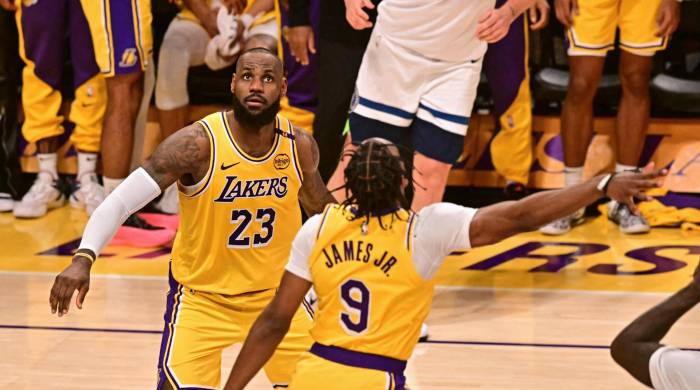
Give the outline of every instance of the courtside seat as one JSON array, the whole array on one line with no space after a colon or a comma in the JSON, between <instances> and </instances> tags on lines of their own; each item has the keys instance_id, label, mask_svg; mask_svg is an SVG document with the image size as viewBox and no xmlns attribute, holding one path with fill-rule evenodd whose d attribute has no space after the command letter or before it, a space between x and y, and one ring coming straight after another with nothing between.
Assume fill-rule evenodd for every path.
<instances>
[{"instance_id":1,"label":"courtside seat","mask_svg":"<svg viewBox=\"0 0 700 390\"><path fill-rule=\"evenodd\" d=\"M695 0L691 1L684 1L681 5L681 22L669 45L668 49L663 53L664 61L664 70L652 79L651 85L653 105L656 111L662 111L665 116L679 116L696 114L700 113L700 22L700 1Z\"/></svg>"},{"instance_id":2,"label":"courtside seat","mask_svg":"<svg viewBox=\"0 0 700 390\"><path fill-rule=\"evenodd\" d=\"M655 104L661 105L666 110L678 113L700 113L700 80L696 80L686 79L662 73L653 78L651 85L654 96Z\"/></svg>"},{"instance_id":3,"label":"courtside seat","mask_svg":"<svg viewBox=\"0 0 700 390\"><path fill-rule=\"evenodd\" d=\"M545 68L538 71L534 77L534 94L537 100L555 102L561 102L565 98L570 76L568 71L554 68ZM596 103L612 106L616 106L620 96L621 90L619 77L614 74L604 74L601 79L596 96Z\"/></svg>"}]
</instances>

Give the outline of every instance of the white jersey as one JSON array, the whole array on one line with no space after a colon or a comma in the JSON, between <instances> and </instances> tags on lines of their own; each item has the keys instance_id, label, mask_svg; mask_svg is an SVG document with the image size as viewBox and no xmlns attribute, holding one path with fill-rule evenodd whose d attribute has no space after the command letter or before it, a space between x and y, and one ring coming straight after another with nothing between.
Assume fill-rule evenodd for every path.
<instances>
[{"instance_id":1,"label":"white jersey","mask_svg":"<svg viewBox=\"0 0 700 390\"><path fill-rule=\"evenodd\" d=\"M438 203L426 207L419 213L414 230L413 251L413 261L419 274L426 279L431 279L437 271L445 258L453 251L470 249L470 224L477 210L472 208L468 208L449 203ZM286 270L304 279L311 281L311 276L309 268L309 257L313 248L322 215L319 214L307 220L298 233L292 245L291 255Z\"/></svg>"},{"instance_id":2,"label":"white jersey","mask_svg":"<svg viewBox=\"0 0 700 390\"><path fill-rule=\"evenodd\" d=\"M488 48L486 42L477 39L475 34L478 21L487 11L494 8L496 0L384 0L379 4L376 28L382 34L395 43L431 59L452 62L475 61L482 57Z\"/></svg>"},{"instance_id":3,"label":"white jersey","mask_svg":"<svg viewBox=\"0 0 700 390\"><path fill-rule=\"evenodd\" d=\"M694 351L683 350L667 347L662 347L655 351L650 360L649 365L649 369L650 375L654 389L661 390L693 390L700 389L700 352Z\"/></svg>"}]
</instances>

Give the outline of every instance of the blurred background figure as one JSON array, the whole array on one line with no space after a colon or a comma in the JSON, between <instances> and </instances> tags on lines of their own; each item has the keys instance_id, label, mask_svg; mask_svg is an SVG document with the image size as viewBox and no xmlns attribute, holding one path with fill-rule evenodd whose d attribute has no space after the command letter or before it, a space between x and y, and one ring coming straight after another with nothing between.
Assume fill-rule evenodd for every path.
<instances>
[{"instance_id":1,"label":"blurred background figure","mask_svg":"<svg viewBox=\"0 0 700 390\"><path fill-rule=\"evenodd\" d=\"M0 0L0 36L4 37L0 41L0 212L8 212L14 209L14 199L18 196L17 177L20 173L17 152L18 145L17 120L19 93L18 87L20 74L20 67L18 53L17 29L12 12L8 10L15 8L9 0Z\"/></svg>"},{"instance_id":2,"label":"blurred background figure","mask_svg":"<svg viewBox=\"0 0 700 390\"><path fill-rule=\"evenodd\" d=\"M104 81L94 57L90 31L81 2L77 0L35 1L17 1L13 5L4 0L5 9L14 10L19 32L19 53L26 65L22 73L22 104L25 115L22 132L27 141L36 144L39 173L31 188L14 207L14 216L24 218L34 218L43 216L51 209L62 206L66 201L57 170L58 137L64 133L64 117L60 114L63 101L59 88L62 78L65 60L65 37L69 40L75 96L70 109L69 120L76 125L70 139L78 153L77 188L70 197L71 205L91 212L104 200L104 192L98 181L96 170L102 126L107 101Z\"/></svg>"},{"instance_id":3,"label":"blurred background figure","mask_svg":"<svg viewBox=\"0 0 700 390\"><path fill-rule=\"evenodd\" d=\"M491 158L496 171L506 179L505 194L509 199L519 199L525 195L532 161L532 100L530 90L529 49L529 34L528 27L534 31L544 28L549 22L549 6L546 0L537 0L535 5L527 15L521 15L511 24L506 36L498 42L490 43L484 59L484 71L488 79L494 104L495 129L490 145ZM507 1L497 0L496 7L500 7Z\"/></svg>"},{"instance_id":4,"label":"blurred background figure","mask_svg":"<svg viewBox=\"0 0 700 390\"><path fill-rule=\"evenodd\" d=\"M649 122L650 108L649 86L654 54L666 48L669 39L678 26L680 17L678 0L621 0L602 2L595 0L555 0L556 17L566 28L570 73L569 84L561 115L562 138L564 147L565 185L569 186L581 183L587 150L593 135L593 102L603 71L607 52L615 48L617 32L619 28L619 39L617 43L620 49L619 75L622 88L622 94L617 114L615 137L617 163L615 167L616 172L637 169ZM618 224L623 233L645 233L651 229L643 216L634 214L624 205L611 201L608 205L608 218ZM584 209L577 213L549 224L540 229L543 234L560 235L569 232L573 226L583 221Z\"/></svg>"},{"instance_id":5,"label":"blurred background figure","mask_svg":"<svg viewBox=\"0 0 700 390\"><path fill-rule=\"evenodd\" d=\"M318 104L313 124L314 136L319 146L320 157L319 170L324 181L328 182L337 165L345 138L343 134L360 65L372 31L372 27L360 30L353 29L346 19L345 3L341 0L288 0L290 26L288 32L290 50L296 61L303 65L313 64L314 57L318 57L317 84ZM372 2L375 8L366 10L371 23L376 21L376 6L381 2L377 0ZM319 21L318 34L314 34L312 23L314 13L320 14Z\"/></svg>"},{"instance_id":6,"label":"blurred background figure","mask_svg":"<svg viewBox=\"0 0 700 390\"><path fill-rule=\"evenodd\" d=\"M216 0L184 0L181 5L182 10L169 25L160 48L155 93L155 100L162 139L166 138L189 123L189 96L187 88L187 79L189 68L205 64L208 56L207 64L213 71L232 65L236 58L236 51L230 56L222 56L211 51L217 51L217 44L234 45L240 50L250 47L264 47L273 51L277 51L278 27L274 17L274 0L252 0L247 2L235 0L222 1ZM177 189L175 184L166 190L156 207L165 213L174 214L178 211ZM234 28L230 43L220 30Z\"/></svg>"}]
</instances>

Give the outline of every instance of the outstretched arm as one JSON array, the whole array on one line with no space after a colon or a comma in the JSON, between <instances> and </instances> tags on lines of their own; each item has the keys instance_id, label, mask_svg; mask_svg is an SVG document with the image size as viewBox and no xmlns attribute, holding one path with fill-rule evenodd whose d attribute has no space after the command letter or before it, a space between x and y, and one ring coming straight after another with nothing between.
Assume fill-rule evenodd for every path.
<instances>
[{"instance_id":1,"label":"outstretched arm","mask_svg":"<svg viewBox=\"0 0 700 390\"><path fill-rule=\"evenodd\" d=\"M608 183L605 191L597 188L606 175L598 176L578 185L558 190L544 191L527 197L522 200L498 203L479 210L471 223L470 232L470 240L473 247L493 244L518 233L532 231L549 222L566 216L606 195L618 201L626 204L634 212L638 212L634 203L634 197L649 199L643 191L660 186L657 179L665 175L666 170L658 170L650 173L624 173L612 176Z\"/></svg>"},{"instance_id":2,"label":"outstretched arm","mask_svg":"<svg viewBox=\"0 0 700 390\"><path fill-rule=\"evenodd\" d=\"M299 129L295 129L295 134L299 156L300 165L304 176L300 194L300 200L304 209L308 216L311 216L322 212L327 204L333 203L337 203L336 199L330 193L324 183L318 171L319 157L319 151L316 142L312 136Z\"/></svg>"},{"instance_id":3,"label":"outstretched arm","mask_svg":"<svg viewBox=\"0 0 700 390\"><path fill-rule=\"evenodd\" d=\"M638 380L648 386L652 387L649 369L650 360L655 351L663 346L660 341L677 321L682 316L700 302L700 265L695 272L693 281L687 286L660 304L651 309L632 322L616 337L611 346L611 354L614 360Z\"/></svg>"},{"instance_id":4,"label":"outstretched arm","mask_svg":"<svg viewBox=\"0 0 700 390\"><path fill-rule=\"evenodd\" d=\"M305 295L311 286L310 282L287 271L286 270L276 295L254 323L238 356L225 387L224 390L233 390L244 389L245 386L263 366L270 357L287 332L291 322Z\"/></svg>"},{"instance_id":5,"label":"outstretched arm","mask_svg":"<svg viewBox=\"0 0 700 390\"><path fill-rule=\"evenodd\" d=\"M102 203L92 214L86 226L79 248L74 256L71 264L57 276L50 294L50 304L52 313L67 314L73 294L78 290L76 304L81 310L83 301L89 289L89 278L91 267L97 257L127 218L155 198L166 188L179 179L189 182L196 183L207 172L210 150L209 137L199 124L194 124L178 131L163 141L143 167L131 173Z\"/></svg>"}]
</instances>

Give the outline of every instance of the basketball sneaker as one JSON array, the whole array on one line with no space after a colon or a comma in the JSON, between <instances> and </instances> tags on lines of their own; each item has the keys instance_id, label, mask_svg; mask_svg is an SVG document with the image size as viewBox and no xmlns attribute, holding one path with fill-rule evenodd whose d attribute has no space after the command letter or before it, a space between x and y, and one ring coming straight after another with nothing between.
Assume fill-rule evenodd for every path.
<instances>
[{"instance_id":1,"label":"basketball sneaker","mask_svg":"<svg viewBox=\"0 0 700 390\"><path fill-rule=\"evenodd\" d=\"M619 225L621 231L626 234L635 234L646 233L650 231L650 227L645 218L641 215L637 215L633 214L627 205L619 203L613 200L608 203L608 219Z\"/></svg>"},{"instance_id":2,"label":"basketball sneaker","mask_svg":"<svg viewBox=\"0 0 700 390\"><path fill-rule=\"evenodd\" d=\"M421 326L419 338L419 342L426 342L428 339L429 338L428 327L426 323L423 323Z\"/></svg>"},{"instance_id":3,"label":"basketball sneaker","mask_svg":"<svg viewBox=\"0 0 700 390\"><path fill-rule=\"evenodd\" d=\"M568 233L572 228L572 227L580 224L584 222L584 217L585 209L580 209L575 213L571 215L554 221L546 225L542 226L539 230L540 233L548 235L562 235Z\"/></svg>"},{"instance_id":4,"label":"basketball sneaker","mask_svg":"<svg viewBox=\"0 0 700 390\"><path fill-rule=\"evenodd\" d=\"M14 201L11 195L7 193L0 193L0 212L8 212L13 210L14 205Z\"/></svg>"},{"instance_id":5,"label":"basketball sneaker","mask_svg":"<svg viewBox=\"0 0 700 390\"><path fill-rule=\"evenodd\" d=\"M177 184L171 184L163 193L161 197L158 201L153 204L154 208L163 213L168 214L177 214L179 209L179 204Z\"/></svg>"},{"instance_id":6,"label":"basketball sneaker","mask_svg":"<svg viewBox=\"0 0 700 390\"><path fill-rule=\"evenodd\" d=\"M104 201L105 195L103 187L99 184L98 179L95 173L83 175L76 183L75 187L69 199L72 207L80 209L85 209L88 215L91 215L96 208Z\"/></svg>"},{"instance_id":7,"label":"basketball sneaker","mask_svg":"<svg viewBox=\"0 0 700 390\"><path fill-rule=\"evenodd\" d=\"M39 174L27 193L23 197L20 201L15 203L13 208L14 216L18 218L36 218L44 216L49 210L63 206L66 199L64 194L60 189L58 180Z\"/></svg>"}]
</instances>

